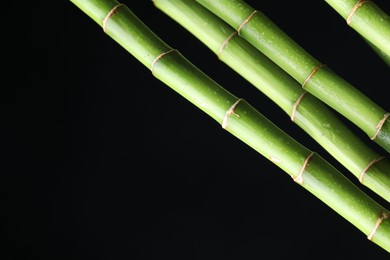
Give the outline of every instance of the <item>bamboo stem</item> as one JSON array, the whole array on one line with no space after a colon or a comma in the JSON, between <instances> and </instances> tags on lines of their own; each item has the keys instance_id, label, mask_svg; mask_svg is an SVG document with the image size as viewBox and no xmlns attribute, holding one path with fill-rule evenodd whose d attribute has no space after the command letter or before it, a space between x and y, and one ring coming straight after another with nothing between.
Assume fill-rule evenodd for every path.
<instances>
[{"instance_id":1,"label":"bamboo stem","mask_svg":"<svg viewBox=\"0 0 390 260\"><path fill-rule=\"evenodd\" d=\"M379 124L384 118L387 112L367 96L338 75L328 67L317 60L306 51L259 10L257 10L242 0L232 0L228 1L220 0L196 0L198 2L225 21L239 32L241 36L247 40L299 82L303 88L312 94L338 112L357 126L363 131L375 142L390 153L390 123L388 118L383 124Z\"/></svg>"},{"instance_id":2,"label":"bamboo stem","mask_svg":"<svg viewBox=\"0 0 390 260\"><path fill-rule=\"evenodd\" d=\"M390 55L388 55L384 52L381 50L376 46L367 40L366 41L366 42L373 50L383 61L386 65L390 67Z\"/></svg>"},{"instance_id":3,"label":"bamboo stem","mask_svg":"<svg viewBox=\"0 0 390 260\"><path fill-rule=\"evenodd\" d=\"M374 1L364 0L325 0L334 10L346 20L347 25L352 28L368 41L372 43L379 50L389 57L390 55L390 16L381 9Z\"/></svg>"},{"instance_id":4,"label":"bamboo stem","mask_svg":"<svg viewBox=\"0 0 390 260\"><path fill-rule=\"evenodd\" d=\"M389 212L350 181L319 155L312 152L285 133L271 122L245 101L236 97L218 84L197 68L176 50L167 45L144 24L130 9L114 0L70 0L101 26L107 34L137 59L150 69L155 77L174 90L214 119L226 130L270 160L301 184L306 189L350 222L369 237L370 241L390 252L390 221L386 217Z\"/></svg>"},{"instance_id":5,"label":"bamboo stem","mask_svg":"<svg viewBox=\"0 0 390 260\"><path fill-rule=\"evenodd\" d=\"M369 147L348 128L319 100L302 89L299 83L245 40L237 35L235 30L197 2L186 0L154 0L155 6L176 21L193 34L208 47L225 63L254 85L258 89L273 101L298 125L304 130L337 160L365 185L385 199L390 203L390 163L389 158L375 152Z\"/></svg>"}]
</instances>

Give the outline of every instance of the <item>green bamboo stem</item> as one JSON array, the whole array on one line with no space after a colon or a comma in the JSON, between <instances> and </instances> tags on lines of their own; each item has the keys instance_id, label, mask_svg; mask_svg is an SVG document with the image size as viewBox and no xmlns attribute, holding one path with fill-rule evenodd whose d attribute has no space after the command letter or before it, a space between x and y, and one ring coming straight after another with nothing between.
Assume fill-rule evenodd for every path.
<instances>
[{"instance_id":1,"label":"green bamboo stem","mask_svg":"<svg viewBox=\"0 0 390 260\"><path fill-rule=\"evenodd\" d=\"M226 130L270 160L274 164L279 167L310 192L364 233L371 241L390 253L390 219L387 210L365 193L319 155L303 146L276 126L245 101L238 98L218 84L196 67L176 50L172 49L156 35L126 6L114 0L70 0L103 28L104 32L119 44L149 69L156 78L174 90L215 120Z\"/></svg>"},{"instance_id":2,"label":"green bamboo stem","mask_svg":"<svg viewBox=\"0 0 390 260\"><path fill-rule=\"evenodd\" d=\"M367 40L366 41L366 42L374 51L385 63L386 64L389 66L390 66L390 56L388 55L376 46Z\"/></svg>"},{"instance_id":3,"label":"green bamboo stem","mask_svg":"<svg viewBox=\"0 0 390 260\"><path fill-rule=\"evenodd\" d=\"M351 0L325 0L334 10L346 20L347 24L367 40L388 56L390 56L390 16L386 13L373 1Z\"/></svg>"},{"instance_id":4,"label":"green bamboo stem","mask_svg":"<svg viewBox=\"0 0 390 260\"><path fill-rule=\"evenodd\" d=\"M369 147L338 119L336 115L332 113L325 104L301 88L299 83L245 40L235 34L235 30L197 2L188 0L154 0L155 6L184 27L216 54L222 61L246 79L278 105L292 120L304 130L337 160L365 185L390 203L390 163L389 158L379 154ZM367 169L368 164L372 166Z\"/></svg>"},{"instance_id":5,"label":"green bamboo stem","mask_svg":"<svg viewBox=\"0 0 390 260\"><path fill-rule=\"evenodd\" d=\"M242 0L196 0L201 4L208 9L221 18L234 28L239 31L240 35L247 40L299 82L303 88L321 100L353 123L363 131L375 142L390 153L390 119L386 110L382 108L372 100L333 71L328 67L322 64L306 51L267 17L261 11L257 10Z\"/></svg>"}]
</instances>

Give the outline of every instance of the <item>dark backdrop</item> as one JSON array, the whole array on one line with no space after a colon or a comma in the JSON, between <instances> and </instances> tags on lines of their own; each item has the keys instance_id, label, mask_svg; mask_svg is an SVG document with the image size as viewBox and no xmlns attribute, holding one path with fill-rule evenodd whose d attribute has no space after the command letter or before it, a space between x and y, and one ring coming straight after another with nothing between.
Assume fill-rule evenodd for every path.
<instances>
[{"instance_id":1,"label":"dark backdrop","mask_svg":"<svg viewBox=\"0 0 390 260\"><path fill-rule=\"evenodd\" d=\"M146 68L103 32L99 26L69 1L40 1L32 3L15 3L5 8L6 17L3 21L3 43L9 44L3 50L3 151L1 176L3 253L8 256L3 259L261 259L266 257L271 259L327 257L342 259L359 257L367 259L388 259L389 254L366 238L364 234L307 191L292 181L291 177L252 149L222 129L220 125L158 80ZM319 60L326 64L384 108L388 109L389 68L325 1L248 1L251 5L263 12ZM245 99L289 134L333 163L341 172L350 177L349 173L306 134L290 121L289 117L245 80L225 65L199 41L147 1L122 1L168 44L177 49L198 67L234 94ZM346 122L369 145L381 152L360 130ZM378 5L390 14L389 0L377 0ZM385 205L389 206L369 190L361 188Z\"/></svg>"}]
</instances>

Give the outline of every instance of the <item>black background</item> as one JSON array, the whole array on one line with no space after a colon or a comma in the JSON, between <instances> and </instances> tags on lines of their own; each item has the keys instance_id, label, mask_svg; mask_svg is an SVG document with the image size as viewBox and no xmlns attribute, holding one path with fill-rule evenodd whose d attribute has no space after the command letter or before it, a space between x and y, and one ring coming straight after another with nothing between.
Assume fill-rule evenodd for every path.
<instances>
[{"instance_id":1,"label":"black background","mask_svg":"<svg viewBox=\"0 0 390 260\"><path fill-rule=\"evenodd\" d=\"M3 259L257 259L268 258L272 259L330 257L334 259L389 259L389 254L366 238L364 234L303 188L293 182L290 176L226 131L216 122L154 77L146 68L103 32L100 26L69 1L35 1L6 6L3 22L3 56L3 150L1 179L2 209ZM264 13L317 59L326 64L388 111L389 68L325 1L251 1L247 2ZM234 94L245 99L276 124L310 149L318 152L350 178L349 173L291 121L276 105L223 63L204 45L154 6L151 1L122 1L169 45L177 49L198 67ZM383 152L355 127L346 122L373 149ZM382 0L375 2L390 14L390 1ZM366 188L362 188L389 209L387 204Z\"/></svg>"}]
</instances>

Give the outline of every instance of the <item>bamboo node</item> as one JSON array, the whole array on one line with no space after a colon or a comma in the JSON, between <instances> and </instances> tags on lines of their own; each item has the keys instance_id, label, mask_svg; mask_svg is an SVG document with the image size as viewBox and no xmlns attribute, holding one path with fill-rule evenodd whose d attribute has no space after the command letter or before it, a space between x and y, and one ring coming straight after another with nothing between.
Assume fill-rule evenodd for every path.
<instances>
[{"instance_id":1,"label":"bamboo node","mask_svg":"<svg viewBox=\"0 0 390 260\"><path fill-rule=\"evenodd\" d=\"M220 47L218 51L217 55L219 58L223 50L231 39L232 38L237 34L237 31L235 31L229 35L224 41Z\"/></svg>"},{"instance_id":2,"label":"bamboo node","mask_svg":"<svg viewBox=\"0 0 390 260\"><path fill-rule=\"evenodd\" d=\"M380 225L382 221L388 218L390 214L388 213L390 212L383 212L378 218L372 230L367 237L369 241L370 240L371 240L375 234Z\"/></svg>"},{"instance_id":3,"label":"bamboo node","mask_svg":"<svg viewBox=\"0 0 390 260\"><path fill-rule=\"evenodd\" d=\"M114 15L117 11L119 7L123 6L125 4L119 4L115 6L109 11L109 12L103 20L102 23L102 27L104 32L106 32L106 24L110 17Z\"/></svg>"},{"instance_id":4,"label":"bamboo node","mask_svg":"<svg viewBox=\"0 0 390 260\"><path fill-rule=\"evenodd\" d=\"M382 127L390 115L390 113L385 113L387 114L384 114L383 118L380 120L375 128L377 129L375 133L370 139L373 140L376 138Z\"/></svg>"},{"instance_id":5,"label":"bamboo node","mask_svg":"<svg viewBox=\"0 0 390 260\"><path fill-rule=\"evenodd\" d=\"M238 34L239 36L240 34L240 32L243 27L247 24L258 11L256 10L255 10L251 13L252 14L248 16L240 25L237 30Z\"/></svg>"},{"instance_id":6,"label":"bamboo node","mask_svg":"<svg viewBox=\"0 0 390 260\"><path fill-rule=\"evenodd\" d=\"M172 52L176 51L176 49L173 49L169 50L158 55L153 61L151 65L150 69L153 75L154 71L154 67L156 62L158 61L164 56Z\"/></svg>"},{"instance_id":7,"label":"bamboo node","mask_svg":"<svg viewBox=\"0 0 390 260\"><path fill-rule=\"evenodd\" d=\"M359 0L354 6L350 12L346 20L347 24L350 25L351 21L352 18L355 13L356 13L357 9L365 3L372 2L368 0Z\"/></svg>"},{"instance_id":8,"label":"bamboo node","mask_svg":"<svg viewBox=\"0 0 390 260\"><path fill-rule=\"evenodd\" d=\"M235 109L240 101L242 101L242 99L238 99L226 112L224 118L222 122L222 128L225 129L228 127L228 120L229 116L234 115L238 117L241 117L233 111L235 110Z\"/></svg>"},{"instance_id":9,"label":"bamboo node","mask_svg":"<svg viewBox=\"0 0 390 260\"><path fill-rule=\"evenodd\" d=\"M303 184L303 174L309 163L311 159L311 157L316 153L312 152L311 152L307 158L305 160L300 171L296 177L292 176L293 180L298 183L301 184Z\"/></svg>"},{"instance_id":10,"label":"bamboo node","mask_svg":"<svg viewBox=\"0 0 390 260\"><path fill-rule=\"evenodd\" d=\"M359 179L359 180L362 184L364 176L367 171L371 168L371 166L385 158L384 156L379 158L374 159L364 168L360 174Z\"/></svg>"},{"instance_id":11,"label":"bamboo node","mask_svg":"<svg viewBox=\"0 0 390 260\"><path fill-rule=\"evenodd\" d=\"M307 83L319 69L327 65L324 64L321 64L319 65L313 69L306 79L304 81L302 85L302 88L304 88L304 87Z\"/></svg>"},{"instance_id":12,"label":"bamboo node","mask_svg":"<svg viewBox=\"0 0 390 260\"><path fill-rule=\"evenodd\" d=\"M294 123L295 117L295 116L297 109L303 98L306 94L308 92L304 91L296 101L294 105L293 104L293 108L291 116L291 119Z\"/></svg>"}]
</instances>

